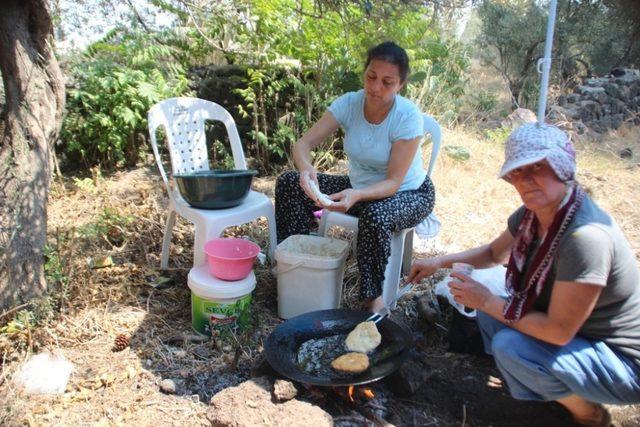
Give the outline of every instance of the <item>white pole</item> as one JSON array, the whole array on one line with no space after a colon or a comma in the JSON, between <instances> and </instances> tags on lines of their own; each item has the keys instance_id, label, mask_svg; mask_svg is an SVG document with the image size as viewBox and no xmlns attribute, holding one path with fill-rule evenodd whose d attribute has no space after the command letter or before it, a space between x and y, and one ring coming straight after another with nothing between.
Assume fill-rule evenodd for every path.
<instances>
[{"instance_id":1,"label":"white pole","mask_svg":"<svg viewBox=\"0 0 640 427\"><path fill-rule=\"evenodd\" d=\"M556 14L557 0L550 0L549 13L546 36L544 53L544 57L538 60L537 67L539 73L542 73L541 79L539 103L538 104L538 114L537 118L539 123L544 123L550 69L552 60L551 59Z\"/></svg>"}]
</instances>

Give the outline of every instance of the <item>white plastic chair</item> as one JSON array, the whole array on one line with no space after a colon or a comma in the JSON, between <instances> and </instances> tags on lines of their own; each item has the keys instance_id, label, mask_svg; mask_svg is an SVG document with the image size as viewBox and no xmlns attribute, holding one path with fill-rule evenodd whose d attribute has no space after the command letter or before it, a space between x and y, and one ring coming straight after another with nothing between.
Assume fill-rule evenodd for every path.
<instances>
[{"instance_id":1,"label":"white plastic chair","mask_svg":"<svg viewBox=\"0 0 640 427\"><path fill-rule=\"evenodd\" d=\"M382 295L385 305L391 309L396 307L396 297L399 287L400 275L408 273L411 265L413 245L413 228L407 228L394 233L391 242L391 252L387 263L382 290ZM358 232L358 218L345 214L324 209L319 225L318 234L324 236L334 226L339 226ZM440 149L442 136L440 126L436 120L427 114L423 114L425 134L430 133L432 143L430 159L427 174L431 176Z\"/></svg>"},{"instance_id":2,"label":"white plastic chair","mask_svg":"<svg viewBox=\"0 0 640 427\"><path fill-rule=\"evenodd\" d=\"M276 244L275 218L273 205L267 195L251 190L241 205L225 209L208 210L191 207L181 196L176 185L171 185L163 166L156 139L156 131L159 126L164 127L167 137L171 162L172 174L196 172L210 169L205 136L205 120L217 120L224 124L229 137L235 169L247 169L245 158L235 123L231 115L221 106L209 101L195 98L180 97L167 99L156 104L148 111L148 126L154 155L169 196L168 212L163 239L161 259L161 268L166 269L168 265L169 250L176 213L194 224L194 268L205 263L204 245L207 241L221 235L225 228L250 222L260 217L267 217L270 243L269 253L271 261Z\"/></svg>"}]
</instances>

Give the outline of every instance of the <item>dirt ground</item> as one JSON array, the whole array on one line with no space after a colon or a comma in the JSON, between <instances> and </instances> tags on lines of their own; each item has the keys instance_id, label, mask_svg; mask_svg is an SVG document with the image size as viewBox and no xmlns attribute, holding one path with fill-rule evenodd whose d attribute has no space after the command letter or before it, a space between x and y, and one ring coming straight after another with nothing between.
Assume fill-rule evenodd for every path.
<instances>
[{"instance_id":1,"label":"dirt ground","mask_svg":"<svg viewBox=\"0 0 640 427\"><path fill-rule=\"evenodd\" d=\"M52 295L0 322L0 425L209 425L205 414L213 394L251 378L262 364L263 342L280 321L277 317L276 281L268 266L257 266L258 285L254 293L251 325L245 331L204 339L191 330L189 291L185 279L191 265L192 227L180 219L174 229L169 271L158 270L166 201L157 169L151 165L104 177L96 170L92 176L59 178L53 183L49 208L49 278ZM425 364L429 380L411 396L396 395L385 380L371 386L383 401L379 403L385 419L396 425L471 426L571 426L567 413L555 403L520 402L510 398L490 357L449 352L450 333L460 325L445 304L437 324L425 322L418 313L417 298L430 294L435 279L423 283L401 301L392 319L405 324L415 337L414 358ZM466 131L445 131L445 140L467 147L472 157L463 163L441 154L434 177L438 192L436 212L444 223L440 236L414 256L423 256L475 246L497 234L503 227L507 216L518 204L517 197L506 184L495 179L503 148ZM616 217L640 260L640 219L635 201L640 200L640 130L621 131L598 143L579 143L579 178L592 192L597 201ZM65 393L53 396L26 396L12 380L22 363L34 354L44 351L62 354L75 366ZM335 408L313 394L302 390L298 398L317 404L332 414L339 425L356 425L344 408ZM357 309L357 268L350 258L345 275L344 306ZM619 426L640 425L639 406L610 406L614 419ZM228 230L226 234L248 236L266 249L265 222L261 221ZM257 178L254 187L272 196L274 177ZM636 157L624 160L616 158L618 147L632 145ZM129 344L123 351L113 351L117 336L125 337Z\"/></svg>"}]
</instances>

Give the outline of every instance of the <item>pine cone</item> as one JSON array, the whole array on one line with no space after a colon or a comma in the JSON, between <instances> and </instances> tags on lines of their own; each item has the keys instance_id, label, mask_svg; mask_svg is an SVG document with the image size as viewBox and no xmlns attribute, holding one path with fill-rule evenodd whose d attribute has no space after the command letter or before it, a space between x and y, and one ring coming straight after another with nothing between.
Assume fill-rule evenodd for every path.
<instances>
[{"instance_id":1,"label":"pine cone","mask_svg":"<svg viewBox=\"0 0 640 427\"><path fill-rule=\"evenodd\" d=\"M120 335L117 335L114 341L114 345L112 349L113 352L118 352L123 350L129 346L129 339L126 335L122 334L118 334Z\"/></svg>"}]
</instances>

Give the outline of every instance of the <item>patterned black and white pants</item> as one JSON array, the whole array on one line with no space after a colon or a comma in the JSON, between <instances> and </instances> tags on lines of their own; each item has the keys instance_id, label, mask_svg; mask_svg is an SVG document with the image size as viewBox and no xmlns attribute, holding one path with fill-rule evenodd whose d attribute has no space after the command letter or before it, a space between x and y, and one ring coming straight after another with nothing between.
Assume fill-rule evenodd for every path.
<instances>
[{"instance_id":1,"label":"patterned black and white pants","mask_svg":"<svg viewBox=\"0 0 640 427\"><path fill-rule=\"evenodd\" d=\"M361 297L365 300L376 298L381 295L387 261L390 254L392 233L403 229L414 227L422 221L432 212L435 202L435 190L430 178L426 177L425 181L418 189L398 192L389 198L372 201L358 202L346 213L359 218L357 244L357 262L360 274ZM295 171L286 171L277 178L275 193L275 208L278 243L294 234L309 234L314 221L313 212L319 209L305 193L299 183L299 173ZM319 189L326 194L333 194L352 187L347 175L318 174Z\"/></svg>"}]
</instances>

